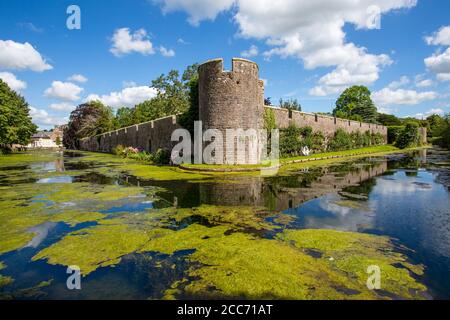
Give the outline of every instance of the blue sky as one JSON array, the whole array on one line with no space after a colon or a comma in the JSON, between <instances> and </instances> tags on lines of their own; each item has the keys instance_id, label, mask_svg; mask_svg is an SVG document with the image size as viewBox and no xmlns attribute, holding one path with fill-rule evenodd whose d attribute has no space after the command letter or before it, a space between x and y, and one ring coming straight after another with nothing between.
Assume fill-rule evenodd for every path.
<instances>
[{"instance_id":1,"label":"blue sky","mask_svg":"<svg viewBox=\"0 0 450 320\"><path fill-rule=\"evenodd\" d=\"M244 56L260 64L260 77L267 81L266 93L275 103L281 98L297 98L306 112L331 111L340 92L347 87L356 84L365 84L371 89L373 98L380 110L400 116L425 116L432 113L450 113L450 2L438 0L292 0L154 0L39 1L35 0L6 1L0 0L0 77L22 94L30 104L35 122L43 129L64 123L73 108L87 99L96 98L116 108L122 105L131 106L154 95L154 90L149 87L152 79L172 69L183 70L187 65L218 57L224 57L226 68L230 67L232 57ZM68 5L77 4L81 10L81 30L69 30L66 25Z\"/></svg>"}]
</instances>

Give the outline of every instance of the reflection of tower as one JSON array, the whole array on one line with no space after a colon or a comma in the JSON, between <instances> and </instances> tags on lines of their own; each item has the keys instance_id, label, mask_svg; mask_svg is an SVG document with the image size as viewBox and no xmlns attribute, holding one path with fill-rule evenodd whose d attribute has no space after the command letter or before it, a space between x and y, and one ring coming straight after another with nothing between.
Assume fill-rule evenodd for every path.
<instances>
[{"instance_id":1,"label":"reflection of tower","mask_svg":"<svg viewBox=\"0 0 450 320\"><path fill-rule=\"evenodd\" d=\"M236 180L236 182L231 182L205 184L205 183L200 184L200 203L205 204L223 206L259 206L263 205L262 198L263 179L259 178L254 178L250 179L246 179L244 183L243 180Z\"/></svg>"},{"instance_id":2,"label":"reflection of tower","mask_svg":"<svg viewBox=\"0 0 450 320\"><path fill-rule=\"evenodd\" d=\"M205 130L210 129L217 129L221 131L224 139L223 144L224 164L228 156L233 152L236 156L234 163L259 163L259 153L256 147L256 152L248 146L251 143L258 145L259 135L259 131L263 126L263 116L264 102L263 93L264 87L263 82L259 80L259 69L256 63L243 59L234 58L232 61L232 71L223 71L223 59L210 60L199 66L199 118L202 122ZM226 129L241 129L245 130L252 129L256 130L256 142L254 138L244 138L245 142L245 153L239 152L235 145L233 148L227 148L227 143L237 143L238 139L226 135Z\"/></svg>"}]
</instances>

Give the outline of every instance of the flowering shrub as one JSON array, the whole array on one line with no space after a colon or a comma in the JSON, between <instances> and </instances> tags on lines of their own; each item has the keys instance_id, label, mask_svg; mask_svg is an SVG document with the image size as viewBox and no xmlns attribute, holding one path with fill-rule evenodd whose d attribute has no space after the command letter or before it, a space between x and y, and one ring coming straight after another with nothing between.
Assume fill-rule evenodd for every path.
<instances>
[{"instance_id":1,"label":"flowering shrub","mask_svg":"<svg viewBox=\"0 0 450 320\"><path fill-rule=\"evenodd\" d=\"M160 149L154 154L148 152L140 148L129 147L125 147L119 144L113 151L113 153L119 156L144 162L152 163L160 165L165 164L169 164L170 160L170 153L166 150Z\"/></svg>"}]
</instances>

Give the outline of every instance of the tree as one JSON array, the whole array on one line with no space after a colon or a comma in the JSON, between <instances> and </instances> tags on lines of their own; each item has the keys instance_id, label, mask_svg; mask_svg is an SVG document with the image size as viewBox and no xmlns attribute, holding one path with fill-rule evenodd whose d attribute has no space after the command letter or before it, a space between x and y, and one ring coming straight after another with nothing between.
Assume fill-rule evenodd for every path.
<instances>
[{"instance_id":1,"label":"tree","mask_svg":"<svg viewBox=\"0 0 450 320\"><path fill-rule=\"evenodd\" d=\"M302 110L301 106L298 101L299 100L295 99L283 100L281 97L279 102L280 108L284 108L284 109L300 111Z\"/></svg>"},{"instance_id":2,"label":"tree","mask_svg":"<svg viewBox=\"0 0 450 320\"><path fill-rule=\"evenodd\" d=\"M264 99L264 105L267 106L272 106L271 97L268 97Z\"/></svg>"},{"instance_id":3,"label":"tree","mask_svg":"<svg viewBox=\"0 0 450 320\"><path fill-rule=\"evenodd\" d=\"M55 142L56 145L59 146L61 145L61 140L60 136L57 136Z\"/></svg>"},{"instance_id":4,"label":"tree","mask_svg":"<svg viewBox=\"0 0 450 320\"><path fill-rule=\"evenodd\" d=\"M135 124L154 120L170 114L166 113L164 109L164 101L159 98L152 98L154 99L147 100L135 106L132 113L132 120L133 124Z\"/></svg>"},{"instance_id":5,"label":"tree","mask_svg":"<svg viewBox=\"0 0 450 320\"><path fill-rule=\"evenodd\" d=\"M0 78L0 148L2 149L11 148L12 144L18 144L25 145L29 143L31 136L37 131L37 126L33 123L29 114L30 110L27 102L4 82Z\"/></svg>"},{"instance_id":6,"label":"tree","mask_svg":"<svg viewBox=\"0 0 450 320\"><path fill-rule=\"evenodd\" d=\"M189 109L190 103L190 91L191 87L190 83L191 79L198 77L198 65L194 64L187 67L180 79L179 71L175 70L171 70L167 75L163 74L152 82L151 86L157 90L157 96L153 99L159 100L158 103L162 108L162 114L167 115L180 114L185 112Z\"/></svg>"},{"instance_id":7,"label":"tree","mask_svg":"<svg viewBox=\"0 0 450 320\"><path fill-rule=\"evenodd\" d=\"M442 127L446 122L445 118L437 114L433 114L426 118L427 135L431 137L436 137L440 136L440 131Z\"/></svg>"},{"instance_id":8,"label":"tree","mask_svg":"<svg viewBox=\"0 0 450 320\"><path fill-rule=\"evenodd\" d=\"M402 120L398 118L394 115L379 113L378 112L377 118L377 122L382 125L387 126L398 126L402 125Z\"/></svg>"},{"instance_id":9,"label":"tree","mask_svg":"<svg viewBox=\"0 0 450 320\"><path fill-rule=\"evenodd\" d=\"M66 148L73 149L79 149L79 140L83 138L96 135L113 130L114 128L114 119L112 109L104 105L98 101L93 101L79 105L71 114L69 124L64 130L63 143Z\"/></svg>"},{"instance_id":10,"label":"tree","mask_svg":"<svg viewBox=\"0 0 450 320\"><path fill-rule=\"evenodd\" d=\"M336 107L333 111L333 116L349 119L375 123L377 119L377 109L374 104L371 98L371 92L367 87L363 86L353 86L346 89L341 95L336 102Z\"/></svg>"},{"instance_id":11,"label":"tree","mask_svg":"<svg viewBox=\"0 0 450 320\"><path fill-rule=\"evenodd\" d=\"M124 107L117 109L115 120L115 128L120 128L127 127L133 125L133 109L125 107Z\"/></svg>"}]
</instances>

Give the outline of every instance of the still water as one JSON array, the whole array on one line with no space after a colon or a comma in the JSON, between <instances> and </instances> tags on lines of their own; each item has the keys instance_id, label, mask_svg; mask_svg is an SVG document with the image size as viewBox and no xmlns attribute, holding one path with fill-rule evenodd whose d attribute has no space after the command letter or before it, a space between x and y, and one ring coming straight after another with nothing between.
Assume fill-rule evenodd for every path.
<instances>
[{"instance_id":1,"label":"still water","mask_svg":"<svg viewBox=\"0 0 450 320\"><path fill-rule=\"evenodd\" d=\"M141 165L111 156L86 153L36 153L0 157L0 299L172 299L195 298L356 299L450 299L450 153L442 150L429 149L413 153L379 157L361 158L309 167L304 164L285 167L275 177L261 177L254 175L201 175ZM81 290L67 290L67 267L73 265L82 269ZM382 287L374 291L367 288L367 268L371 265L380 266Z\"/></svg>"}]
</instances>

